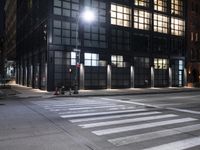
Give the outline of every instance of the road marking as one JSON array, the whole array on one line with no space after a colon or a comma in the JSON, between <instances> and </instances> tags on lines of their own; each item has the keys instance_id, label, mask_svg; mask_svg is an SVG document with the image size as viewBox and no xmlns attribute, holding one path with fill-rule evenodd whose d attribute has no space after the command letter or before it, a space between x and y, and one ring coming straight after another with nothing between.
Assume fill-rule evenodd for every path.
<instances>
[{"instance_id":1,"label":"road marking","mask_svg":"<svg viewBox=\"0 0 200 150\"><path fill-rule=\"evenodd\" d=\"M191 138L187 139L174 142L165 144L158 146L150 148L143 149L146 150L183 150L197 146L199 146L200 144L200 137L194 137L196 138Z\"/></svg>"},{"instance_id":2,"label":"road marking","mask_svg":"<svg viewBox=\"0 0 200 150\"><path fill-rule=\"evenodd\" d=\"M102 98L102 99L110 101L115 101L116 103L116 101L124 103L134 104L137 105L150 107L162 109L166 109L180 112L184 112L194 114L198 114L199 116L200 112L200 111L194 111L185 109L181 109L170 107L163 107L161 106L148 104L136 102L130 101L124 101L116 99L104 98Z\"/></svg>"},{"instance_id":3,"label":"road marking","mask_svg":"<svg viewBox=\"0 0 200 150\"><path fill-rule=\"evenodd\" d=\"M197 130L200 130L200 124L196 124L194 125L187 126L176 128L168 129L160 131L152 132L141 134L129 136L117 138L115 139L109 139L108 141L116 146L120 146L129 144L139 142L148 141L146 140L151 140L164 137L169 136L175 135L178 134L185 133ZM161 150L160 148L159 150Z\"/></svg>"},{"instance_id":4,"label":"road marking","mask_svg":"<svg viewBox=\"0 0 200 150\"><path fill-rule=\"evenodd\" d=\"M101 99L114 102L119 102L129 104L133 104L137 105L150 107L157 108L162 108L162 107L149 104L139 103L140 102L127 101L123 101L118 99L104 98L99 98Z\"/></svg>"},{"instance_id":5,"label":"road marking","mask_svg":"<svg viewBox=\"0 0 200 150\"><path fill-rule=\"evenodd\" d=\"M126 108L126 106L124 105L112 105L108 106L104 105L106 106L99 106L89 107L85 107L73 108L69 108L69 110L79 110L92 109L105 108L111 108L115 107L118 108L122 108L120 107Z\"/></svg>"},{"instance_id":6,"label":"road marking","mask_svg":"<svg viewBox=\"0 0 200 150\"><path fill-rule=\"evenodd\" d=\"M176 117L179 115L170 114L166 114L168 115L160 115L152 116L137 118L125 119L121 120L109 121L94 123L87 124L83 124L79 125L80 127L85 128L99 127L102 126L100 127L104 126L115 125L129 123L134 123L136 122L147 121L160 119L169 118Z\"/></svg>"},{"instance_id":7,"label":"road marking","mask_svg":"<svg viewBox=\"0 0 200 150\"><path fill-rule=\"evenodd\" d=\"M200 111L194 111L185 109L181 109L169 107L167 109L175 111L184 112L194 114L200 114Z\"/></svg>"},{"instance_id":8,"label":"road marking","mask_svg":"<svg viewBox=\"0 0 200 150\"><path fill-rule=\"evenodd\" d=\"M132 117L141 116L150 115L161 114L161 112L153 111L151 112L138 113L130 114L120 115L116 115L101 117L88 118L78 119L74 119L70 120L70 122L75 123L79 122L92 121L100 120L113 119L127 117Z\"/></svg>"},{"instance_id":9,"label":"road marking","mask_svg":"<svg viewBox=\"0 0 200 150\"><path fill-rule=\"evenodd\" d=\"M169 99L187 99L192 98L199 97L200 95L197 95L193 96L179 96L169 97Z\"/></svg>"},{"instance_id":10,"label":"road marking","mask_svg":"<svg viewBox=\"0 0 200 150\"><path fill-rule=\"evenodd\" d=\"M108 115L112 114L125 113L129 113L136 112L145 111L148 109L137 109L135 110L131 109L133 110L129 110L117 111L113 111L105 112L91 113L85 113L79 114L65 115L61 115L62 118L69 118L82 117L86 117L100 115Z\"/></svg>"},{"instance_id":11,"label":"road marking","mask_svg":"<svg viewBox=\"0 0 200 150\"><path fill-rule=\"evenodd\" d=\"M86 107L91 106L109 106L110 104L110 106L114 104L108 103L100 103L102 104L96 103L86 103L82 104L78 103L72 104L67 104L63 103L65 104L61 104L57 105L59 104L55 105L48 105L42 106L46 108L59 107L77 107L88 106ZM114 105L116 105L115 103Z\"/></svg>"},{"instance_id":12,"label":"road marking","mask_svg":"<svg viewBox=\"0 0 200 150\"><path fill-rule=\"evenodd\" d=\"M148 123L136 125L130 126L126 126L122 127L112 128L101 130L92 131L92 133L93 133L100 136L102 135L106 135L116 133L131 131L135 130L148 128L162 126L173 124L188 122L195 121L199 119L191 118L183 118L181 119L177 119L164 121L158 122Z\"/></svg>"},{"instance_id":13,"label":"road marking","mask_svg":"<svg viewBox=\"0 0 200 150\"><path fill-rule=\"evenodd\" d=\"M112 105L108 106L101 106L87 107L83 107L85 106L81 107L82 106L78 107L73 108L69 107L57 108L48 108L48 110L57 112L61 111L59 112L67 110L72 111L70 113L74 111L84 111L82 112L86 111L87 112L91 110L97 109L108 108L106 109L112 108L121 109L131 108L129 107L128 107L124 105L117 105L111 106ZM130 109L136 108L134 107L130 107L132 108Z\"/></svg>"}]
</instances>

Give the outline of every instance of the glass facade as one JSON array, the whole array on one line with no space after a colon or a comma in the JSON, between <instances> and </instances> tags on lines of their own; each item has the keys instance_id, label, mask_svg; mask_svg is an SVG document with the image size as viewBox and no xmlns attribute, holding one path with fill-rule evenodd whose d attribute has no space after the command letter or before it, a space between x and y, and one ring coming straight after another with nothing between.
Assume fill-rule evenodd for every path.
<instances>
[{"instance_id":1,"label":"glass facade","mask_svg":"<svg viewBox=\"0 0 200 150\"><path fill-rule=\"evenodd\" d=\"M140 6L149 7L149 3L150 4L149 0L135 0L135 4L136 6Z\"/></svg>"},{"instance_id":2,"label":"glass facade","mask_svg":"<svg viewBox=\"0 0 200 150\"><path fill-rule=\"evenodd\" d=\"M171 20L171 33L172 35L183 36L185 33L185 22L181 19L176 18L172 17Z\"/></svg>"},{"instance_id":3,"label":"glass facade","mask_svg":"<svg viewBox=\"0 0 200 150\"><path fill-rule=\"evenodd\" d=\"M154 31L157 32L164 33L168 33L169 24L169 20L167 16L166 15L158 14L154 14Z\"/></svg>"},{"instance_id":4,"label":"glass facade","mask_svg":"<svg viewBox=\"0 0 200 150\"><path fill-rule=\"evenodd\" d=\"M167 0L154 0L154 10L163 12L167 12Z\"/></svg>"},{"instance_id":5,"label":"glass facade","mask_svg":"<svg viewBox=\"0 0 200 150\"><path fill-rule=\"evenodd\" d=\"M150 0L118 1L94 0L52 0L52 5L49 9L46 22L47 30L46 40L40 40L33 45L42 45L36 52L37 56L32 56L33 52L37 48L20 45L18 49L22 49L21 54L27 50L31 50L25 55L32 57L25 61L33 68L28 67L28 71L36 81L32 82L30 78L28 82L39 88L42 86L49 90L53 90L58 86L72 87L74 83L76 70L78 70L78 86L82 89L117 88L144 87L149 87L153 86L160 87L164 87L169 86L170 77L169 72L171 67L173 86L179 86L183 85L183 77L185 50L185 2L182 0ZM90 8L94 10L96 19L91 23L86 23L80 16L85 7ZM26 57L18 56L19 75L20 80L26 80L28 77L24 68L25 64L22 63ZM39 27L37 34L43 37L43 23L40 29ZM80 55L74 51L76 44L80 51ZM75 65L80 56L80 66ZM35 1L32 1L32 8L35 8ZM43 49L47 54L39 52ZM18 19L23 20L23 16ZM21 29L22 35L24 31ZM33 37L39 36L35 34Z\"/></svg>"},{"instance_id":6,"label":"glass facade","mask_svg":"<svg viewBox=\"0 0 200 150\"><path fill-rule=\"evenodd\" d=\"M171 14L176 15L182 16L183 14L183 0L171 0Z\"/></svg>"},{"instance_id":7,"label":"glass facade","mask_svg":"<svg viewBox=\"0 0 200 150\"><path fill-rule=\"evenodd\" d=\"M150 30L150 26L151 22L150 17L151 16L149 12L142 10L135 9L134 12L134 28L146 30Z\"/></svg>"},{"instance_id":8,"label":"glass facade","mask_svg":"<svg viewBox=\"0 0 200 150\"><path fill-rule=\"evenodd\" d=\"M111 24L116 25L127 27L131 27L131 19L132 13L131 9L127 6L116 4L112 3L114 4L111 4Z\"/></svg>"}]
</instances>

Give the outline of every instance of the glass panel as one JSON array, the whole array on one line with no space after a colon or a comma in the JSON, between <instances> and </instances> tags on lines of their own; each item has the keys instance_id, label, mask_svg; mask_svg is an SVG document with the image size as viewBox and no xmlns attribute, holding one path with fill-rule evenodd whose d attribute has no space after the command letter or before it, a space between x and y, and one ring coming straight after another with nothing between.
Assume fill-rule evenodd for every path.
<instances>
[{"instance_id":1,"label":"glass panel","mask_svg":"<svg viewBox=\"0 0 200 150\"><path fill-rule=\"evenodd\" d=\"M116 4L112 3L114 4L111 4L111 24L116 25L128 27L132 26L131 25L131 9L129 7L121 5Z\"/></svg>"},{"instance_id":2,"label":"glass panel","mask_svg":"<svg viewBox=\"0 0 200 150\"><path fill-rule=\"evenodd\" d=\"M183 13L183 0L171 0L171 14L174 15L181 15L182 17Z\"/></svg>"},{"instance_id":3,"label":"glass panel","mask_svg":"<svg viewBox=\"0 0 200 150\"><path fill-rule=\"evenodd\" d=\"M150 13L147 12L142 10L135 9L134 12L134 28L142 29L145 30L149 30L150 28Z\"/></svg>"},{"instance_id":4,"label":"glass panel","mask_svg":"<svg viewBox=\"0 0 200 150\"><path fill-rule=\"evenodd\" d=\"M174 18L172 16L171 21L171 34L174 35L180 36L184 36L185 28L185 21L181 20L182 19Z\"/></svg>"},{"instance_id":5,"label":"glass panel","mask_svg":"<svg viewBox=\"0 0 200 150\"><path fill-rule=\"evenodd\" d=\"M91 59L91 53L85 53L85 59Z\"/></svg>"},{"instance_id":6,"label":"glass panel","mask_svg":"<svg viewBox=\"0 0 200 150\"><path fill-rule=\"evenodd\" d=\"M76 58L76 52L71 52L71 58Z\"/></svg>"},{"instance_id":7,"label":"glass panel","mask_svg":"<svg viewBox=\"0 0 200 150\"><path fill-rule=\"evenodd\" d=\"M168 33L168 17L164 15L158 14L154 14L154 30L155 32Z\"/></svg>"}]
</instances>

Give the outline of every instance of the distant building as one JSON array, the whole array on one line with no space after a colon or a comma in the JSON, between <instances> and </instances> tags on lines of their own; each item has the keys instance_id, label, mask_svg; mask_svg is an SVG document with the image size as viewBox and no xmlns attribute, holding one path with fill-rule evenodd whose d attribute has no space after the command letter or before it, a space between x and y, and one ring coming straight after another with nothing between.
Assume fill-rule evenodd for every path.
<instances>
[{"instance_id":1,"label":"distant building","mask_svg":"<svg viewBox=\"0 0 200 150\"><path fill-rule=\"evenodd\" d=\"M187 59L188 81L189 85L195 86L195 84L199 84L200 82L200 1L194 0L189 0L188 3L188 9L187 14L188 12L187 29L187 54L188 58Z\"/></svg>"},{"instance_id":2,"label":"distant building","mask_svg":"<svg viewBox=\"0 0 200 150\"><path fill-rule=\"evenodd\" d=\"M5 57L5 50L4 37L5 39L4 33L5 23L4 25L5 19L4 7L5 1L3 0L0 2L0 81L1 83L1 79L4 75Z\"/></svg>"},{"instance_id":3,"label":"distant building","mask_svg":"<svg viewBox=\"0 0 200 150\"><path fill-rule=\"evenodd\" d=\"M4 63L5 57L5 56L4 52L5 54L4 49L5 51L4 46L4 38L0 36L0 81L1 79L4 75L4 65L5 61Z\"/></svg>"},{"instance_id":4,"label":"distant building","mask_svg":"<svg viewBox=\"0 0 200 150\"><path fill-rule=\"evenodd\" d=\"M78 83L80 89L95 89L118 88L147 87L167 87L172 86L181 87L185 85L185 64L186 42L185 33L186 11L186 1L184 0L125 0L27 0L21 0L17 2L17 83L35 88L53 90L59 86L64 86L68 88L74 85L74 81L76 72L76 67L78 67ZM91 24L86 23L80 18L78 24L78 44L76 41L77 18L86 7L96 11L96 20ZM77 43L80 50L80 64L77 64L79 57L74 50Z\"/></svg>"},{"instance_id":5,"label":"distant building","mask_svg":"<svg viewBox=\"0 0 200 150\"><path fill-rule=\"evenodd\" d=\"M17 7L17 0L6 0L5 7L4 6L5 12L5 47L5 56L7 61L5 65L6 65L6 69L7 77L11 78L15 78L15 70L16 52L16 29L17 25L16 25Z\"/></svg>"}]
</instances>

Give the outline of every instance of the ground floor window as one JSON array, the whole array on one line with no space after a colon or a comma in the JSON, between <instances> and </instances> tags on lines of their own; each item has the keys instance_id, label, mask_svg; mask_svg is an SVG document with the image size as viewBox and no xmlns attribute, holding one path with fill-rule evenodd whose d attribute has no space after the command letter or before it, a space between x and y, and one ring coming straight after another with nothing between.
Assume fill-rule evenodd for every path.
<instances>
[{"instance_id":1,"label":"ground floor window","mask_svg":"<svg viewBox=\"0 0 200 150\"><path fill-rule=\"evenodd\" d=\"M135 57L134 60L134 69L135 73L134 78L134 85L135 83L134 87L149 87L150 85L151 78L150 71L150 62L149 58L145 57Z\"/></svg>"}]
</instances>

